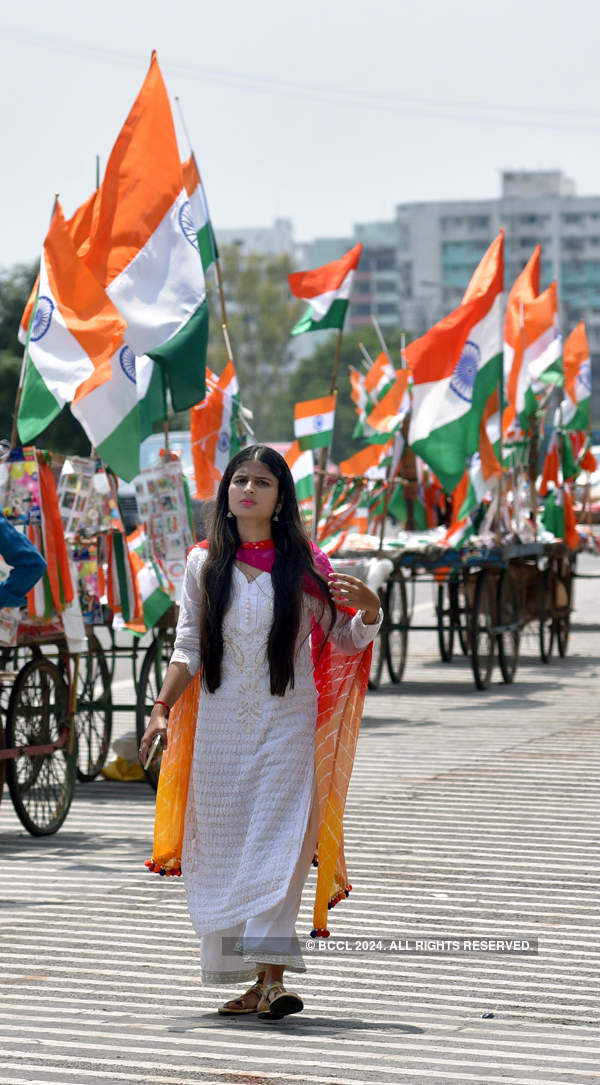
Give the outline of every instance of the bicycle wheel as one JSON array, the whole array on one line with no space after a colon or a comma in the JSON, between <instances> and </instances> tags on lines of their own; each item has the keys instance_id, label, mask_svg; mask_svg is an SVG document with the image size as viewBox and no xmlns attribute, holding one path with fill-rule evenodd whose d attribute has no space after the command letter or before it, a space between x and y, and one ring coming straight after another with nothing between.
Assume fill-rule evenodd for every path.
<instances>
[{"instance_id":1,"label":"bicycle wheel","mask_svg":"<svg viewBox=\"0 0 600 1085\"><path fill-rule=\"evenodd\" d=\"M503 571L499 580L497 603L498 625L504 628L497 635L499 663L503 678L505 683L509 684L513 682L518 662L521 624L520 606L516 584L509 568Z\"/></svg>"},{"instance_id":2,"label":"bicycle wheel","mask_svg":"<svg viewBox=\"0 0 600 1085\"><path fill-rule=\"evenodd\" d=\"M446 663L451 662L453 653L454 633L454 626L452 614L452 606L451 585L448 581L438 584L436 608L438 641L440 657L442 661Z\"/></svg>"},{"instance_id":3,"label":"bicycle wheel","mask_svg":"<svg viewBox=\"0 0 600 1085\"><path fill-rule=\"evenodd\" d=\"M67 739L65 744L53 752L19 756L9 761L7 767L7 779L15 810L24 827L33 835L48 835L56 832L66 818L74 792L77 754L76 730L73 721L68 720L68 688L58 667L44 656L32 660L23 667L16 678L10 697L6 722L6 743L9 748L45 745L59 740L67 727Z\"/></svg>"},{"instance_id":4,"label":"bicycle wheel","mask_svg":"<svg viewBox=\"0 0 600 1085\"><path fill-rule=\"evenodd\" d=\"M89 637L87 652L80 659L77 693L76 720L78 747L77 777L83 781L91 781L99 774L104 765L109 751L112 728L112 700L110 675L104 651L96 635L92 633Z\"/></svg>"},{"instance_id":5,"label":"bicycle wheel","mask_svg":"<svg viewBox=\"0 0 600 1085\"><path fill-rule=\"evenodd\" d=\"M403 676L407 656L408 624L407 588L404 576L401 573L399 579L390 580L387 585L386 594L387 634L386 645L386 659L389 676L392 682L399 685Z\"/></svg>"},{"instance_id":6,"label":"bicycle wheel","mask_svg":"<svg viewBox=\"0 0 600 1085\"><path fill-rule=\"evenodd\" d=\"M136 705L136 728L138 747L148 724L151 712L163 683L172 651L172 638L167 635L163 631L159 631L152 643L146 651L140 672ZM158 755L145 772L146 777L152 788L157 790L161 759Z\"/></svg>"},{"instance_id":7,"label":"bicycle wheel","mask_svg":"<svg viewBox=\"0 0 600 1085\"><path fill-rule=\"evenodd\" d=\"M552 654L555 632L555 621L553 610L554 579L550 564L543 570L540 581L539 616L538 620L539 628L539 643L541 660L545 663L549 662Z\"/></svg>"},{"instance_id":8,"label":"bicycle wheel","mask_svg":"<svg viewBox=\"0 0 600 1085\"><path fill-rule=\"evenodd\" d=\"M478 689L483 690L489 685L493 667L496 636L494 631L496 611L496 594L493 574L487 570L482 570L479 574L476 583L471 624L471 662L476 685Z\"/></svg>"}]
</instances>

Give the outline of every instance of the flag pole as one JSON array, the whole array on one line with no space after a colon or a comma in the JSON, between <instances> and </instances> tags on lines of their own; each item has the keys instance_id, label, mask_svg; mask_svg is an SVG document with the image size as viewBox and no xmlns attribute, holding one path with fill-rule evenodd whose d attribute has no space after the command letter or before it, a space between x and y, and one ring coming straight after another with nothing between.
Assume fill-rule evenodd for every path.
<instances>
[{"instance_id":1,"label":"flag pole","mask_svg":"<svg viewBox=\"0 0 600 1085\"><path fill-rule=\"evenodd\" d=\"M367 371L374 365L373 360L362 342L359 342L359 348L363 357L364 361L366 365Z\"/></svg>"},{"instance_id":2,"label":"flag pole","mask_svg":"<svg viewBox=\"0 0 600 1085\"><path fill-rule=\"evenodd\" d=\"M371 314L370 318L377 335L380 344L383 351L391 361L391 356L386 344L379 324L374 314Z\"/></svg>"},{"instance_id":3,"label":"flag pole","mask_svg":"<svg viewBox=\"0 0 600 1085\"><path fill-rule=\"evenodd\" d=\"M319 461L316 469L317 477L315 492L315 513L313 525L313 540L316 540L318 524L321 508L322 497L327 460L329 448L325 447L320 450ZM336 394L336 387L340 360L343 331L343 327L340 327L337 338L332 375L331 377L329 395Z\"/></svg>"}]
</instances>

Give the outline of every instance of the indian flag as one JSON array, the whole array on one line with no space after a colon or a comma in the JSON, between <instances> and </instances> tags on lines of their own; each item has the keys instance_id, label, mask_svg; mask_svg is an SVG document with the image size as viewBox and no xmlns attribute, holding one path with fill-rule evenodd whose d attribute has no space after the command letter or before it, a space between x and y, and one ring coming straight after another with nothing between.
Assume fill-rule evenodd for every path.
<instances>
[{"instance_id":1,"label":"indian flag","mask_svg":"<svg viewBox=\"0 0 600 1085\"><path fill-rule=\"evenodd\" d=\"M301 319L292 330L291 335L296 335L309 331L328 329L342 329L351 294L354 275L363 249L360 242L338 260L311 271L302 271L288 275L291 292L297 297L306 302L309 307Z\"/></svg>"},{"instance_id":2,"label":"indian flag","mask_svg":"<svg viewBox=\"0 0 600 1085\"><path fill-rule=\"evenodd\" d=\"M460 507L458 517L465 517L474 509L478 507L495 482L502 474L502 467L499 460L500 450L500 427L499 392L497 388L492 394L484 411L480 425L480 441L478 451L474 453L468 466L468 485L466 495Z\"/></svg>"},{"instance_id":3,"label":"indian flag","mask_svg":"<svg viewBox=\"0 0 600 1085\"><path fill-rule=\"evenodd\" d=\"M384 444L369 444L349 458L339 464L340 474L345 477L358 477L372 479L381 479L386 477L388 466L391 464L395 440L391 439Z\"/></svg>"},{"instance_id":4,"label":"indian flag","mask_svg":"<svg viewBox=\"0 0 600 1085\"><path fill-rule=\"evenodd\" d=\"M364 384L366 393L373 405L377 404L381 399L392 387L396 379L396 371L389 358L385 352L381 352L377 357L366 375Z\"/></svg>"},{"instance_id":5,"label":"indian flag","mask_svg":"<svg viewBox=\"0 0 600 1085\"><path fill-rule=\"evenodd\" d=\"M128 345L122 342L111 358L110 379L71 403L71 411L83 427L98 455L107 466L120 477L129 482L140 472L139 448L143 436L148 436L148 429L142 435L139 404L141 386L137 384L136 359Z\"/></svg>"},{"instance_id":6,"label":"indian flag","mask_svg":"<svg viewBox=\"0 0 600 1085\"><path fill-rule=\"evenodd\" d=\"M201 499L211 499L214 495L224 471L231 458L240 450L240 441L237 424L240 408L239 386L233 363L229 361L219 378L209 371L207 375L207 394L203 401L191 409L190 416L190 433L196 483L196 498Z\"/></svg>"},{"instance_id":7,"label":"indian flag","mask_svg":"<svg viewBox=\"0 0 600 1085\"><path fill-rule=\"evenodd\" d=\"M127 537L127 543L131 565L143 611L143 621L136 625L136 631L143 632L153 627L171 604L171 598L164 582L164 578L158 565L153 559L149 539L143 527L139 527Z\"/></svg>"},{"instance_id":8,"label":"indian flag","mask_svg":"<svg viewBox=\"0 0 600 1085\"><path fill-rule=\"evenodd\" d=\"M478 448L481 416L492 392L499 384L502 359L502 330L503 236L502 230L484 256L473 276L461 305L423 336L406 347L406 355L413 377L413 406L408 440L412 448L433 470L447 492L451 492L460 480L472 455Z\"/></svg>"},{"instance_id":9,"label":"indian flag","mask_svg":"<svg viewBox=\"0 0 600 1085\"><path fill-rule=\"evenodd\" d=\"M25 372L18 417L18 432L23 444L32 441L60 412L65 403L78 402L111 378L111 359L122 338L126 325L123 318L93 275L78 256L68 230L60 204L57 199L43 250L37 297L27 323Z\"/></svg>"},{"instance_id":10,"label":"indian flag","mask_svg":"<svg viewBox=\"0 0 600 1085\"><path fill-rule=\"evenodd\" d=\"M294 410L294 433L299 445L300 449L304 451L312 449L329 448L332 439L335 415L336 395L334 394L308 401L297 403Z\"/></svg>"},{"instance_id":11,"label":"indian flag","mask_svg":"<svg viewBox=\"0 0 600 1085\"><path fill-rule=\"evenodd\" d=\"M206 272L219 255L215 237L209 213L205 192L194 154L182 165L184 181L189 203L186 215L190 216L196 231L197 243L204 272Z\"/></svg>"},{"instance_id":12,"label":"indian flag","mask_svg":"<svg viewBox=\"0 0 600 1085\"><path fill-rule=\"evenodd\" d=\"M199 258L197 232L185 186L169 101L156 56L153 52L149 72L110 155L102 185L95 202L89 242L83 259L127 323L126 341L135 356L147 355L162 366L174 409L185 410L203 398L205 391L205 360L208 330L208 314L203 268Z\"/></svg>"},{"instance_id":13,"label":"indian flag","mask_svg":"<svg viewBox=\"0 0 600 1085\"><path fill-rule=\"evenodd\" d=\"M308 450L303 451L296 439L291 445L284 457L289 467L293 477L298 501L302 502L312 500L314 495L314 465L312 451Z\"/></svg>"},{"instance_id":14,"label":"indian flag","mask_svg":"<svg viewBox=\"0 0 600 1085\"><path fill-rule=\"evenodd\" d=\"M591 373L590 353L584 324L582 320L573 330L564 342L564 390L566 394L555 416L555 424L572 431L588 431L590 424Z\"/></svg>"},{"instance_id":15,"label":"indian flag","mask_svg":"<svg viewBox=\"0 0 600 1085\"><path fill-rule=\"evenodd\" d=\"M533 393L543 392L547 384L562 384L564 377L562 362L562 338L559 325L558 302L556 282L553 282L539 297L523 305L523 329L525 345L524 359L529 387ZM528 412L528 407L536 408L526 388L517 399L517 413Z\"/></svg>"},{"instance_id":16,"label":"indian flag","mask_svg":"<svg viewBox=\"0 0 600 1085\"><path fill-rule=\"evenodd\" d=\"M538 244L525 267L515 281L508 296L504 327L504 392L506 404L503 414L503 432L508 432L515 425L517 410L517 401L522 400L527 383L527 367L523 365L524 358L523 305L532 301L539 295L540 281L541 246Z\"/></svg>"},{"instance_id":17,"label":"indian flag","mask_svg":"<svg viewBox=\"0 0 600 1085\"><path fill-rule=\"evenodd\" d=\"M564 486L551 490L546 498L541 520L546 530L552 533L558 539L563 539L569 548L576 550L580 545L572 499L568 487Z\"/></svg>"},{"instance_id":18,"label":"indian flag","mask_svg":"<svg viewBox=\"0 0 600 1085\"><path fill-rule=\"evenodd\" d=\"M396 371L394 381L388 388L367 417L368 425L381 434L391 434L402 424L410 409L410 400L409 387L410 369Z\"/></svg>"}]
</instances>

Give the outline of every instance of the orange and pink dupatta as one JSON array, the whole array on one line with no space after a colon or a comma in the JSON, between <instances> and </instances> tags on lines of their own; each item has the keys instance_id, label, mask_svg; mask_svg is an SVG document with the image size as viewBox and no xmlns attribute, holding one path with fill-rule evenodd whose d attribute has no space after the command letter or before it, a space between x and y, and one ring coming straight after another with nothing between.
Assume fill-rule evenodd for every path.
<instances>
[{"instance_id":1,"label":"orange and pink dupatta","mask_svg":"<svg viewBox=\"0 0 600 1085\"><path fill-rule=\"evenodd\" d=\"M312 937L328 936L327 911L349 893L343 842L343 814L353 763L371 662L372 645L352 656L345 655L325 635L321 627L316 624L311 635L318 703L315 743L315 768L319 808L318 869ZM171 711L168 732L168 746L162 758L156 805L153 856L146 864L149 869L163 875L180 875L186 803L201 685L198 673ZM272 567L273 550L267 551L260 549L238 551L238 559L263 570ZM326 556L313 546L315 562L321 573L326 576L333 570ZM351 608L339 608L353 615Z\"/></svg>"}]
</instances>

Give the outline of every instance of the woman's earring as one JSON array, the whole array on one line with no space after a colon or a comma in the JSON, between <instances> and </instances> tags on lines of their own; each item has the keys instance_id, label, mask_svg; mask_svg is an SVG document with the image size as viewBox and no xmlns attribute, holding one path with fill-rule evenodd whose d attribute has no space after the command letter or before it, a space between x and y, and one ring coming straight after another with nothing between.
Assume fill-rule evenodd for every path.
<instances>
[{"instance_id":1,"label":"woman's earring","mask_svg":"<svg viewBox=\"0 0 600 1085\"><path fill-rule=\"evenodd\" d=\"M233 518L233 514L230 509L228 511L226 515L227 518Z\"/></svg>"},{"instance_id":2,"label":"woman's earring","mask_svg":"<svg viewBox=\"0 0 600 1085\"><path fill-rule=\"evenodd\" d=\"M278 522L279 520L278 510L276 510L272 518L272 519L274 522Z\"/></svg>"}]
</instances>

